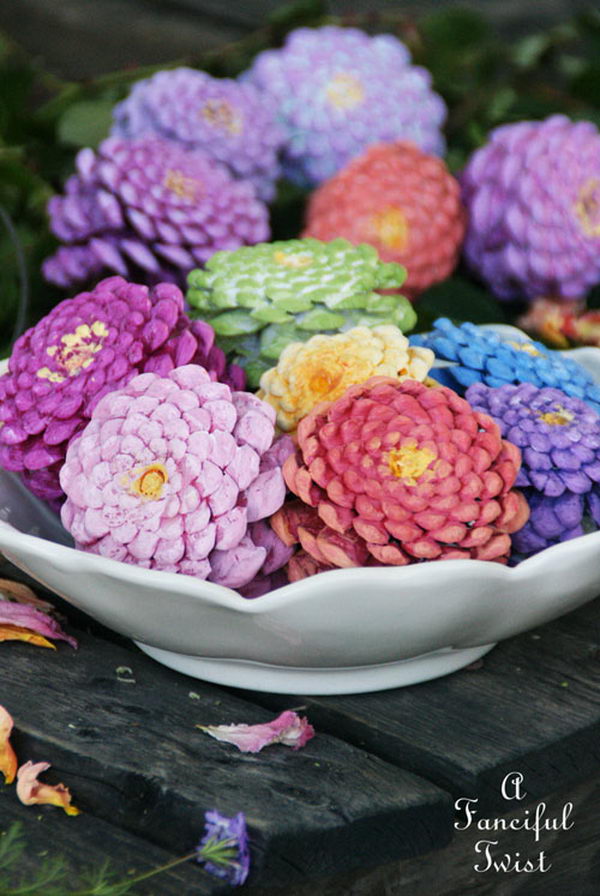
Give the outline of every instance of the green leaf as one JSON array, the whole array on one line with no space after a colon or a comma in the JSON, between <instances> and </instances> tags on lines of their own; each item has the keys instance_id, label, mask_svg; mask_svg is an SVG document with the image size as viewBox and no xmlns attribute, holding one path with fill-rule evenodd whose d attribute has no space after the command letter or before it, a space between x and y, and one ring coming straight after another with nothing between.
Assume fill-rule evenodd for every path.
<instances>
[{"instance_id":1,"label":"green leaf","mask_svg":"<svg viewBox=\"0 0 600 896\"><path fill-rule=\"evenodd\" d=\"M112 100L100 99L99 100L81 101L69 106L60 118L57 130L58 138L62 143L78 147L90 147L94 148L108 135L112 121L112 111L114 104Z\"/></svg>"}]
</instances>

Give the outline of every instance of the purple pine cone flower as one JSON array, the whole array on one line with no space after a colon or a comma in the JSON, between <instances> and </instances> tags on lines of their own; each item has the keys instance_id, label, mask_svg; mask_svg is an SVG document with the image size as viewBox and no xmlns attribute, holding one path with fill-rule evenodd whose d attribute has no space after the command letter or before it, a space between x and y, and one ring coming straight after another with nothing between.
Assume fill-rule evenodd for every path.
<instances>
[{"instance_id":1,"label":"purple pine cone flower","mask_svg":"<svg viewBox=\"0 0 600 896\"><path fill-rule=\"evenodd\" d=\"M532 553L551 545L583 534L582 521L585 513L589 513L596 523L600 525L600 416L584 402L552 387L538 388L528 383L492 388L477 382L467 389L466 399L475 409L490 415L500 427L502 436L522 449L522 464L515 485L521 486L531 509L530 521L513 537L513 548L522 554Z\"/></svg>"},{"instance_id":2,"label":"purple pine cone flower","mask_svg":"<svg viewBox=\"0 0 600 896\"><path fill-rule=\"evenodd\" d=\"M245 815L241 812L231 818L222 815L215 810L205 812L205 832L196 850L196 860L210 873L225 880L233 886L241 886L247 878L250 866L250 856Z\"/></svg>"},{"instance_id":3,"label":"purple pine cone flower","mask_svg":"<svg viewBox=\"0 0 600 896\"><path fill-rule=\"evenodd\" d=\"M59 304L35 326L22 335L15 343L7 372L0 380L0 466L19 473L34 494L54 504L64 497L59 481L59 473L69 443L86 425L98 401L109 392L122 387L139 373L150 370L165 376L176 366L193 363L207 367L213 380L220 379L237 389L244 386L244 373L234 365L227 368L223 352L215 346L213 329L203 321L190 322L185 313L182 292L173 284L160 284L153 288L127 282L119 276L102 280L91 292L84 292Z\"/></svg>"},{"instance_id":4,"label":"purple pine cone flower","mask_svg":"<svg viewBox=\"0 0 600 896\"><path fill-rule=\"evenodd\" d=\"M234 249L269 239L268 212L250 183L234 180L225 168L199 151L189 151L172 142L151 135L133 141L112 137L102 143L96 153L88 148L81 150L76 159L77 173L67 180L64 195L52 197L48 205L51 230L65 245L43 263L43 274L49 282L65 287L107 271L151 282L162 280L184 283L186 272L207 260L217 250Z\"/></svg>"},{"instance_id":5,"label":"purple pine cone flower","mask_svg":"<svg viewBox=\"0 0 600 896\"><path fill-rule=\"evenodd\" d=\"M469 222L464 247L466 260L500 299L533 298L546 295L573 300L583 298L591 287L600 281L600 134L592 121L573 122L564 115L554 115L544 121L525 121L496 128L491 133L488 143L474 153L462 174L463 200L468 210Z\"/></svg>"},{"instance_id":6,"label":"purple pine cone flower","mask_svg":"<svg viewBox=\"0 0 600 896\"><path fill-rule=\"evenodd\" d=\"M442 155L446 144L440 130L446 116L446 107L441 97L432 90L429 71L411 64L409 51L396 37L384 34L373 37L358 29L327 26L318 29L300 28L290 33L283 48L266 50L258 54L251 67L241 78L259 87L275 100L287 136L284 151L284 172L289 179L303 186L319 183L334 174L371 144L402 139L410 139L425 152Z\"/></svg>"},{"instance_id":7,"label":"purple pine cone flower","mask_svg":"<svg viewBox=\"0 0 600 896\"><path fill-rule=\"evenodd\" d=\"M70 446L59 478L67 497L61 512L62 520L80 548L110 558L148 568L187 574L233 588L242 588L259 575L273 571L272 552L263 545L264 535L260 523L280 508L286 493L280 461L294 450L290 439L274 443L275 410L252 394L231 390L223 383L214 382L202 367L190 365L173 369L166 377L147 372L133 379L128 385L107 395L97 404L87 428ZM284 564L289 557L284 550L278 555Z\"/></svg>"},{"instance_id":8,"label":"purple pine cone flower","mask_svg":"<svg viewBox=\"0 0 600 896\"><path fill-rule=\"evenodd\" d=\"M275 121L275 105L272 99L250 84L243 84L233 80L215 78L202 71L182 67L162 72L135 83L128 97L114 108L112 135L133 140L143 135L152 134L174 141L189 150L201 150L208 156L225 165L236 178L248 180L253 183L260 198L269 202L275 194L275 183L280 173L278 154L284 139L284 132Z\"/></svg>"}]
</instances>

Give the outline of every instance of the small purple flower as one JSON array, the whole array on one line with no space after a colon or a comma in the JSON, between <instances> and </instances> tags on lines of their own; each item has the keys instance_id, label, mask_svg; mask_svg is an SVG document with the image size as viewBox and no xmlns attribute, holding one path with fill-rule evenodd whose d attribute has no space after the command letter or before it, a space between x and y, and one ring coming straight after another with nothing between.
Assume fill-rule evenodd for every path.
<instances>
[{"instance_id":1,"label":"small purple flower","mask_svg":"<svg viewBox=\"0 0 600 896\"><path fill-rule=\"evenodd\" d=\"M19 473L34 494L50 502L60 501L64 496L59 483L59 473L69 444L88 422L97 403L108 393L124 386L137 374L149 371L165 376L176 367L187 364L199 364L208 369L213 380L220 379L236 389L244 386L243 371L233 366L227 367L223 352L214 345L214 331L205 321L190 322L185 313L183 295L175 285L164 283L151 288L128 282L119 276L99 282L91 292L84 292L59 304L34 327L25 332L15 343L7 372L0 380L0 466Z\"/></svg>"},{"instance_id":2,"label":"small purple flower","mask_svg":"<svg viewBox=\"0 0 600 896\"><path fill-rule=\"evenodd\" d=\"M208 260L216 250L234 249L269 239L268 212L249 182L233 180L227 169L200 151L188 151L174 143L152 135L134 141L112 137L102 143L96 153L86 148L79 152L76 159L77 173L67 180L64 195L52 197L48 205L51 230L65 245L43 263L43 273L47 280L65 287L107 271L153 282L163 280L184 283L187 271Z\"/></svg>"},{"instance_id":3,"label":"small purple flower","mask_svg":"<svg viewBox=\"0 0 600 896\"><path fill-rule=\"evenodd\" d=\"M500 299L527 298L550 296L576 300L584 297L589 289L600 280L600 133L591 121L573 122L564 115L554 115L543 121L523 121L498 127L491 132L488 142L472 155L461 177L463 200L467 208L469 221L464 247L467 262Z\"/></svg>"},{"instance_id":4,"label":"small purple flower","mask_svg":"<svg viewBox=\"0 0 600 896\"><path fill-rule=\"evenodd\" d=\"M241 812L231 818L221 815L217 810L210 810L205 813L206 826L204 834L196 850L196 860L204 866L205 870L235 886L240 886L246 881L250 867L250 856L245 815Z\"/></svg>"},{"instance_id":5,"label":"small purple flower","mask_svg":"<svg viewBox=\"0 0 600 896\"><path fill-rule=\"evenodd\" d=\"M426 152L440 155L444 153L445 142L440 130L446 116L446 107L440 96L432 90L429 71L411 64L409 51L403 43L389 33L372 37L359 29L327 26L317 29L299 28L289 34L283 48L265 50L258 55L242 79L257 86L276 103L280 120L286 132L284 155L284 172L288 178L302 185L316 184L331 176L371 144L409 138Z\"/></svg>"},{"instance_id":6,"label":"small purple flower","mask_svg":"<svg viewBox=\"0 0 600 896\"><path fill-rule=\"evenodd\" d=\"M275 121L275 105L271 97L250 84L243 84L230 79L214 78L205 72L185 67L159 72L149 78L136 82L127 98L115 107L112 135L134 140L143 135L153 134L173 141L190 150L201 150L209 157L225 165L235 178L252 181L260 198L268 202L273 198L280 169L277 155L284 139L283 131Z\"/></svg>"}]
</instances>

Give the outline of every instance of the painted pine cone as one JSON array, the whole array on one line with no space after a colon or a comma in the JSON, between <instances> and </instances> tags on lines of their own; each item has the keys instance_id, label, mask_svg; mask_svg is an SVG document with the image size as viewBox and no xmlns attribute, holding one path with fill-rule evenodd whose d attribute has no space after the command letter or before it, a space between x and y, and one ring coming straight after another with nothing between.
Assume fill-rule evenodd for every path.
<instances>
[{"instance_id":1,"label":"painted pine cone","mask_svg":"<svg viewBox=\"0 0 600 896\"><path fill-rule=\"evenodd\" d=\"M431 285L447 278L456 265L465 230L466 216L461 202L459 182L451 175L443 161L425 153L409 142L398 142L373 146L317 189L310 199L304 235L327 241L342 236L354 244L369 243L375 247L383 261L403 264L407 270L407 278L403 286L404 293L412 300Z\"/></svg>"},{"instance_id":2,"label":"painted pine cone","mask_svg":"<svg viewBox=\"0 0 600 896\"><path fill-rule=\"evenodd\" d=\"M112 135L133 140L149 133L174 141L189 150L199 150L227 167L235 178L251 181L261 199L268 201L274 197L275 184L280 172L278 153L284 138L283 130L275 121L275 102L251 84L243 84L230 79L215 78L202 71L182 67L160 72L134 84L128 97L114 108Z\"/></svg>"},{"instance_id":3,"label":"painted pine cone","mask_svg":"<svg viewBox=\"0 0 600 896\"><path fill-rule=\"evenodd\" d=\"M203 321L190 322L183 310L184 302L180 290L172 284L160 284L153 288L126 282L120 276L102 280L93 290L63 301L36 325L21 336L14 345L7 372L0 380L0 466L19 473L32 492L46 501L57 502L64 497L59 481L59 472L69 443L86 425L97 402L107 393L122 386L139 373L150 370L164 376L175 367L190 363L201 364L209 370L212 379L221 379L235 388L244 388L244 375L240 367L226 367L224 353L215 346L213 329Z\"/></svg>"},{"instance_id":4,"label":"painted pine cone","mask_svg":"<svg viewBox=\"0 0 600 896\"><path fill-rule=\"evenodd\" d=\"M520 493L512 490L520 465L520 449L501 439L498 426L487 415L474 411L467 402L445 387L430 388L411 379L401 383L385 377L374 377L365 384L351 387L337 402L319 404L299 425L297 433L298 452L287 459L283 468L286 484L301 500L284 506L272 519L272 526L285 543L298 542L319 568L365 565L403 565L423 560L469 558L506 562L511 547L510 534L523 526L529 511Z\"/></svg>"},{"instance_id":5,"label":"painted pine cone","mask_svg":"<svg viewBox=\"0 0 600 896\"><path fill-rule=\"evenodd\" d=\"M273 97L278 106L279 116L287 135L283 158L284 172L289 179L304 186L318 183L331 176L370 144L398 139L410 139L425 151L442 156L446 145L440 130L446 116L446 107L441 97L432 90L430 73L423 68L411 65L409 50L393 35L370 36L358 29L327 26L317 29L301 28L289 33L283 48L266 50L260 53L249 70L242 77Z\"/></svg>"},{"instance_id":6,"label":"painted pine cone","mask_svg":"<svg viewBox=\"0 0 600 896\"><path fill-rule=\"evenodd\" d=\"M473 154L461 177L463 197L470 218L464 248L467 262L500 299L547 297L582 299L589 289L600 280L600 134L594 124L585 121L571 122L566 116L556 115L541 122L526 121L497 128L491 132L488 143Z\"/></svg>"},{"instance_id":7,"label":"painted pine cone","mask_svg":"<svg viewBox=\"0 0 600 896\"><path fill-rule=\"evenodd\" d=\"M400 265L382 263L373 247L365 245L355 247L342 238L325 244L312 238L266 243L229 252L216 253L207 263L204 270L193 270L189 276L188 301L214 328L221 346L245 367L250 385L257 386L261 375L277 361L282 351L289 343L302 340L316 332L333 332L366 325L393 324L404 331L414 327L416 316L409 302L399 294L383 295L376 290L395 290L403 283L405 272Z\"/></svg>"},{"instance_id":8,"label":"painted pine cone","mask_svg":"<svg viewBox=\"0 0 600 896\"><path fill-rule=\"evenodd\" d=\"M424 381L434 361L433 351L423 348L410 348L407 339L398 328L389 324L371 328L359 327L334 335L317 334L304 343L292 343L283 350L277 365L262 375L258 395L276 409L278 427L285 432L293 432L297 425L316 405L324 400L332 401L342 396L348 387L364 382L373 376L387 376L401 381L409 378Z\"/></svg>"},{"instance_id":9,"label":"painted pine cone","mask_svg":"<svg viewBox=\"0 0 600 896\"><path fill-rule=\"evenodd\" d=\"M282 506L286 491L279 461L292 449L291 443L274 445L274 410L249 393L232 391L225 384L213 382L203 367L189 365L173 369L165 378L151 373L139 375L122 389L108 394L99 402L83 434L70 445L60 479L67 496L61 512L62 520L80 548L106 557L152 569L189 574L233 588L245 587L259 574L273 573L273 551L267 548L261 524L255 541L252 528ZM289 554L283 546L276 559L284 564Z\"/></svg>"},{"instance_id":10,"label":"painted pine cone","mask_svg":"<svg viewBox=\"0 0 600 896\"><path fill-rule=\"evenodd\" d=\"M102 143L95 154L91 149L81 149L76 158L77 173L67 180L64 196L53 196L48 205L51 230L65 245L43 263L46 280L65 287L107 271L152 282L163 280L184 284L186 273L197 264L202 264L216 251L258 242L269 237L268 211L249 183L233 180L225 168L198 151L187 151L173 142L150 136L133 141L112 137Z\"/></svg>"}]
</instances>

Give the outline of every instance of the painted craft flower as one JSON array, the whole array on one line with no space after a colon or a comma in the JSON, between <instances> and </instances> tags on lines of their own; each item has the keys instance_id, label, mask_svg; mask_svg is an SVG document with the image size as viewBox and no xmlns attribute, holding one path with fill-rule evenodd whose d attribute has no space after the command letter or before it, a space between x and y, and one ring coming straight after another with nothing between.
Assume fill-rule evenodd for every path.
<instances>
[{"instance_id":1,"label":"painted craft flower","mask_svg":"<svg viewBox=\"0 0 600 896\"><path fill-rule=\"evenodd\" d=\"M407 269L407 279L402 289L412 299L433 284L445 279L455 268L465 230L466 216L461 202L459 182L451 175L443 161L420 150L410 142L398 141L394 143L373 146L320 186L310 198L304 235L327 241L341 236L355 244L368 243L374 246L383 261L403 264Z\"/></svg>"},{"instance_id":2,"label":"painted craft flower","mask_svg":"<svg viewBox=\"0 0 600 896\"><path fill-rule=\"evenodd\" d=\"M210 873L226 881L233 886L240 886L246 881L250 867L250 855L245 815L241 812L231 818L221 815L217 810L210 810L205 813L205 831L196 851L196 859Z\"/></svg>"},{"instance_id":3,"label":"painted craft flower","mask_svg":"<svg viewBox=\"0 0 600 896\"><path fill-rule=\"evenodd\" d=\"M412 345L424 346L432 349L437 359L451 362L450 366L432 368L431 376L461 393L473 383L481 382L493 387L526 382L540 388L546 386L559 388L570 396L581 399L596 411L600 413L600 389L588 372L575 361L548 349L538 342L502 336L491 330L480 328L471 323L455 325L445 318L436 319L432 333L413 335L410 340Z\"/></svg>"},{"instance_id":4,"label":"painted craft flower","mask_svg":"<svg viewBox=\"0 0 600 896\"><path fill-rule=\"evenodd\" d=\"M273 198L280 169L278 154L284 139L284 132L275 120L275 104L272 98L249 83L242 83L229 79L214 78L205 72L185 67L160 72L134 84L128 97L114 108L112 134L121 138L136 139L142 135L153 134L178 143L187 149L201 150L208 156L225 165L236 178L247 180L253 183L260 198L268 202Z\"/></svg>"},{"instance_id":5,"label":"painted craft flower","mask_svg":"<svg viewBox=\"0 0 600 896\"><path fill-rule=\"evenodd\" d=\"M466 401L445 387L429 388L413 379L400 383L387 377L374 377L365 384L350 387L341 399L318 406L298 425L298 451L283 464L286 484L301 500L284 506L271 521L276 533L288 543L298 542L315 564L313 569L305 561L294 569L295 578L304 570L373 565L403 565L424 560L468 558L506 562L510 549L510 535L525 523L529 510L520 493L512 490L520 465L520 449L501 439L499 429L489 416L473 410Z\"/></svg>"},{"instance_id":6,"label":"painted craft flower","mask_svg":"<svg viewBox=\"0 0 600 896\"><path fill-rule=\"evenodd\" d=\"M164 376L176 366L192 363L205 365L213 379L221 378L235 388L244 388L243 372L235 366L227 368L222 351L214 345L214 332L204 321L190 322L183 310L184 302L180 289L171 284L160 284L153 288L127 282L119 276L99 282L91 292L84 292L59 304L34 327L24 333L14 345L7 372L0 379L0 466L20 474L32 492L46 501L55 502L64 497L58 476L70 440L83 429L98 401L107 393L123 386L138 373L152 370Z\"/></svg>"},{"instance_id":7,"label":"painted craft flower","mask_svg":"<svg viewBox=\"0 0 600 896\"><path fill-rule=\"evenodd\" d=\"M523 462L515 485L522 487L531 507L531 518L515 541L515 547L522 553L528 553L583 533L582 522L584 513L589 512L593 519L600 525L600 416L584 402L554 388L538 388L528 383L491 388L477 382L468 389L466 397L473 407L491 416L498 424L503 436L521 449Z\"/></svg>"},{"instance_id":8,"label":"painted craft flower","mask_svg":"<svg viewBox=\"0 0 600 896\"><path fill-rule=\"evenodd\" d=\"M434 361L433 351L423 348L410 348L407 339L396 326L383 325L374 328L358 327L336 335L317 334L304 343L296 342L287 346L280 356L277 366L264 373L261 378L259 396L275 408L278 428L288 432L295 430L298 422L323 400L331 401L340 397L349 386L361 383L376 375L392 377L400 381L410 378L423 381Z\"/></svg>"},{"instance_id":9,"label":"painted craft flower","mask_svg":"<svg viewBox=\"0 0 600 896\"><path fill-rule=\"evenodd\" d=\"M88 148L81 150L76 159L77 173L67 180L64 195L52 197L48 205L51 230L65 245L43 263L43 272L48 281L65 287L107 271L149 281L168 280L183 283L188 270L204 262L218 249L231 249L269 239L268 209L256 196L251 184L233 179L224 167L199 151L188 151L175 143L151 135L134 141L113 137L105 140L95 152Z\"/></svg>"},{"instance_id":10,"label":"painted craft flower","mask_svg":"<svg viewBox=\"0 0 600 896\"><path fill-rule=\"evenodd\" d=\"M463 197L470 218L464 248L466 258L471 267L501 299L526 298L533 299L541 295L573 299L583 298L589 289L600 280L600 134L592 121L573 122L564 115L554 115L543 121L525 121L493 129L487 143L473 154L461 177Z\"/></svg>"},{"instance_id":11,"label":"painted craft flower","mask_svg":"<svg viewBox=\"0 0 600 896\"><path fill-rule=\"evenodd\" d=\"M442 98L431 89L431 78L428 70L411 65L410 55L405 45L391 35L370 36L358 29L328 26L316 29L299 28L289 34L283 47L260 52L243 79L256 85L276 102L287 137L283 155L284 172L288 178L303 186L318 183L331 176L371 143L399 139L409 139L426 151L442 156L446 144L440 130L446 116L446 108Z\"/></svg>"},{"instance_id":12,"label":"painted craft flower","mask_svg":"<svg viewBox=\"0 0 600 896\"><path fill-rule=\"evenodd\" d=\"M316 332L335 332L357 326L393 324L404 332L414 326L417 318L409 302L399 294L383 295L376 290L397 290L404 280L405 272L400 265L382 263L373 247L365 245L355 247L342 238L326 244L309 238L269 243L215 254L202 270L193 270L189 276L188 302L213 326L222 347L231 353L246 370L250 384L257 387L261 375L278 360L282 351L289 343L302 340Z\"/></svg>"},{"instance_id":13,"label":"painted craft flower","mask_svg":"<svg viewBox=\"0 0 600 896\"><path fill-rule=\"evenodd\" d=\"M171 371L166 377L147 372L133 379L128 385L105 396L96 406L91 420L81 436L70 445L60 478L67 498L61 512L63 524L72 534L78 547L103 556L148 568L188 574L237 589L251 582L269 558L267 548L253 540L253 525L274 513L284 501L285 490L280 461L293 448L274 441L274 410L251 393L231 391L225 384L213 382L203 368L189 364Z\"/></svg>"}]
</instances>

